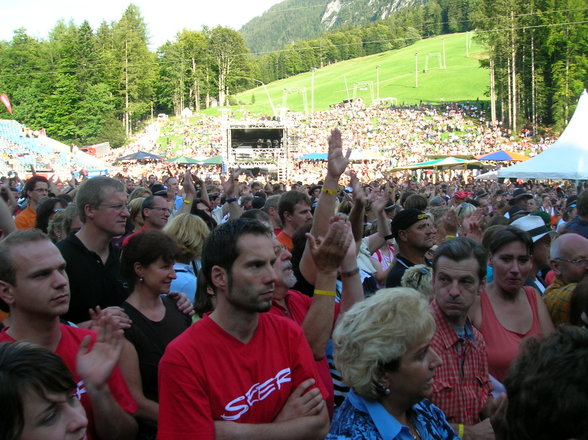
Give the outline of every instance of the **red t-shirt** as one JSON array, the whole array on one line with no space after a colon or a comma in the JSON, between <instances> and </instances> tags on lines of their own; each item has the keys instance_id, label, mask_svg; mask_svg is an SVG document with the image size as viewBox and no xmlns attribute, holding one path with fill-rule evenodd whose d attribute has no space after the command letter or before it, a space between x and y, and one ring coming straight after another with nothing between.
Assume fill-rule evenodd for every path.
<instances>
[{"instance_id":1,"label":"red t-shirt","mask_svg":"<svg viewBox=\"0 0 588 440\"><path fill-rule=\"evenodd\" d=\"M285 299L287 307L287 311L277 300L272 301L272 306L269 313L293 319L297 323L302 326L312 302L312 298L309 297L296 290L289 290ZM329 393L326 401L331 418L334 410L334 387L326 355L323 359L316 361L317 369L322 381ZM335 303L334 322L336 321L340 311L340 303Z\"/></svg>"},{"instance_id":2,"label":"red t-shirt","mask_svg":"<svg viewBox=\"0 0 588 440\"><path fill-rule=\"evenodd\" d=\"M310 348L299 326L289 320L261 313L255 334L246 345L224 330L207 315L169 344L159 366L159 403L158 440L179 440L214 439L214 421L230 421L240 423L271 423L279 413L290 395L305 379L314 378L325 399L328 393L319 378Z\"/></svg>"},{"instance_id":3,"label":"red t-shirt","mask_svg":"<svg viewBox=\"0 0 588 440\"><path fill-rule=\"evenodd\" d=\"M60 356L68 368L72 373L77 385L76 394L85 409L88 420L87 439L90 440L97 438L94 425L92 409L90 400L87 395L85 385L77 373L76 365L77 361L76 357L79 349L79 345L86 335L90 335L92 338L91 348L94 344L96 339L96 333L92 331L60 324L61 334L61 339L56 349L55 353ZM134 414L138 408L117 366L113 372L108 382L109 389L114 398L124 411L130 414ZM7 327L0 334L0 342L16 342L16 340L6 333Z\"/></svg>"}]
</instances>

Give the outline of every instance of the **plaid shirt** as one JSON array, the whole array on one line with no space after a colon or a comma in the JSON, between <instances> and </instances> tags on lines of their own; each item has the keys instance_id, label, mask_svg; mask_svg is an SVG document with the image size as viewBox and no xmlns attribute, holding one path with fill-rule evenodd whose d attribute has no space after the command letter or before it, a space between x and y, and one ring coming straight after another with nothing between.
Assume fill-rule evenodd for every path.
<instances>
[{"instance_id":1,"label":"plaid shirt","mask_svg":"<svg viewBox=\"0 0 588 440\"><path fill-rule=\"evenodd\" d=\"M490 382L486 349L486 345L482 335L471 323L468 318L466 324L473 332L473 338L460 339L455 329L449 322L434 299L430 305L436 324L436 330L430 347L442 358L443 364L437 369L433 385L433 393L430 400L445 413L447 420L451 423L471 425L480 422L480 412L484 407L492 391L492 386Z\"/></svg>"},{"instance_id":2,"label":"plaid shirt","mask_svg":"<svg viewBox=\"0 0 588 440\"><path fill-rule=\"evenodd\" d=\"M555 328L562 324L570 324L570 310L572 294L577 284L578 283L572 283L566 284L556 277L553 282L545 291L543 298L547 307Z\"/></svg>"}]
</instances>

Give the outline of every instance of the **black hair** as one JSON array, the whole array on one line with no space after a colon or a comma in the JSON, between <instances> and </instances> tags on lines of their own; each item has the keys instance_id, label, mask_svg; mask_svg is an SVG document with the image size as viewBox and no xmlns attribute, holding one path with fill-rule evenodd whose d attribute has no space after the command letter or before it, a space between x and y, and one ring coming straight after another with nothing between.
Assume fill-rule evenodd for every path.
<instances>
[{"instance_id":1,"label":"black hair","mask_svg":"<svg viewBox=\"0 0 588 440\"><path fill-rule=\"evenodd\" d=\"M212 270L213 266L218 266L230 273L234 262L239 256L240 250L237 245L240 237L246 234L271 236L271 232L267 226L256 220L238 218L225 223L214 229L204 242L202 254L202 268L206 281L211 287L215 288L211 278Z\"/></svg>"},{"instance_id":2,"label":"black hair","mask_svg":"<svg viewBox=\"0 0 588 440\"><path fill-rule=\"evenodd\" d=\"M588 420L586 413L588 402L588 330L571 326L561 326L543 340L537 338L531 339L524 343L520 354L511 366L505 382L508 398L506 417L508 440L564 440L571 439L588 440Z\"/></svg>"},{"instance_id":3,"label":"black hair","mask_svg":"<svg viewBox=\"0 0 588 440\"><path fill-rule=\"evenodd\" d=\"M134 264L138 262L141 266L146 267L155 262L161 258L164 262L173 264L178 253L179 249L174 239L159 230L150 229L138 233L132 236L122 251L120 268L122 277L128 282L130 287L133 288L138 279L137 275L134 268Z\"/></svg>"},{"instance_id":4,"label":"black hair","mask_svg":"<svg viewBox=\"0 0 588 440\"><path fill-rule=\"evenodd\" d=\"M525 246L530 256L533 252L533 242L531 236L525 231L513 226L508 225L495 232L492 239L488 245L488 249L491 255L497 253L502 247L514 242L519 242Z\"/></svg>"},{"instance_id":5,"label":"black hair","mask_svg":"<svg viewBox=\"0 0 588 440\"><path fill-rule=\"evenodd\" d=\"M2 417L2 423L0 423L0 438L4 440L19 440L24 426L24 412L23 397L27 391L32 391L45 399L47 392L63 394L73 392L77 386L72 374L59 356L44 348L23 342L10 343L0 343L0 413Z\"/></svg>"}]
</instances>

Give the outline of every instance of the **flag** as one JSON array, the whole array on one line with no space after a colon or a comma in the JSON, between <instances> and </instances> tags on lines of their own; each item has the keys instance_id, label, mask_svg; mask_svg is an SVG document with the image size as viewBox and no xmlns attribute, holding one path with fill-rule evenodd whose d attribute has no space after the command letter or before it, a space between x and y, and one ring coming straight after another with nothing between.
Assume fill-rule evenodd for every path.
<instances>
[{"instance_id":1,"label":"flag","mask_svg":"<svg viewBox=\"0 0 588 440\"><path fill-rule=\"evenodd\" d=\"M1 94L0 96L0 100L4 105L10 114L12 114L12 110L10 102L8 96L5 94Z\"/></svg>"}]
</instances>

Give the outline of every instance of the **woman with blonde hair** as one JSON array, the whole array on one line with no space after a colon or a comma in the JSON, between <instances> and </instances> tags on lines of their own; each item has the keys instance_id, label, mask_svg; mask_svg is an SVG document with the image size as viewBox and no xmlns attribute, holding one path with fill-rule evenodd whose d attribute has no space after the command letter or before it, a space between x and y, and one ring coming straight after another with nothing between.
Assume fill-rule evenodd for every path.
<instances>
[{"instance_id":1,"label":"woman with blonde hair","mask_svg":"<svg viewBox=\"0 0 588 440\"><path fill-rule=\"evenodd\" d=\"M130 200L128 205L129 207L129 221L131 221L133 225L133 229L132 232L138 231L144 225L144 221L141 208L145 197L137 197L139 198L134 198Z\"/></svg>"},{"instance_id":2,"label":"woman with blonde hair","mask_svg":"<svg viewBox=\"0 0 588 440\"><path fill-rule=\"evenodd\" d=\"M432 384L436 368L441 365L441 358L429 347L436 327L426 301L420 293L409 288L380 289L375 295L355 305L342 317L333 334L335 363L345 383L352 388L335 416L327 440L353 439L358 440L408 439L453 440L459 439L440 410L426 399L432 392Z\"/></svg>"},{"instance_id":3,"label":"woman with blonde hair","mask_svg":"<svg viewBox=\"0 0 588 440\"><path fill-rule=\"evenodd\" d=\"M179 250L174 267L177 278L172 281L171 292L183 292L190 300L193 304L195 298L197 283L197 275L201 265L200 261L201 257L202 248L205 238L209 235L210 231L205 222L198 216L188 213L182 213L169 220L163 231L168 235L174 239L178 246Z\"/></svg>"}]
</instances>

